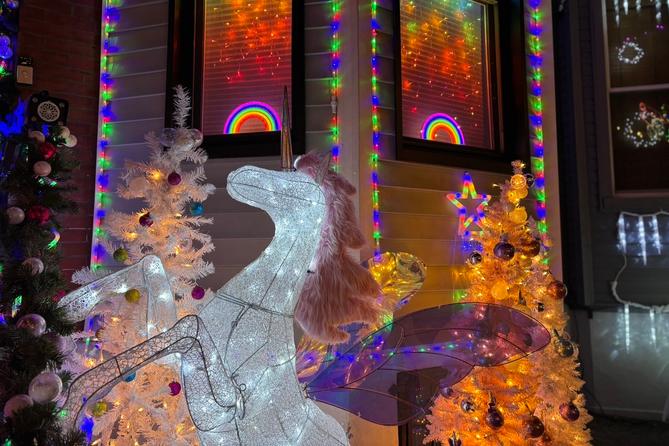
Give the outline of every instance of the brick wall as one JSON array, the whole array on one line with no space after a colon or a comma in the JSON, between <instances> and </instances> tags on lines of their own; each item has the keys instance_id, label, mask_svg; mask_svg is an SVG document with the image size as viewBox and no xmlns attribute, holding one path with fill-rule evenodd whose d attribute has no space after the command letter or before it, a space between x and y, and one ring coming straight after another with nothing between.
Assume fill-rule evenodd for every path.
<instances>
[{"instance_id":1,"label":"brick wall","mask_svg":"<svg viewBox=\"0 0 669 446\"><path fill-rule=\"evenodd\" d=\"M80 210L76 215L61 216L60 220L63 226L62 236L63 270L67 279L75 269L88 265L90 249L96 151L100 40L101 0L25 0L21 2L19 37L19 55L32 57L35 70L34 86L21 88L22 97L28 97L34 92L48 90L51 95L69 100L68 128L78 137L77 152L82 166L75 176L76 191L71 197L79 204Z\"/></svg>"}]
</instances>

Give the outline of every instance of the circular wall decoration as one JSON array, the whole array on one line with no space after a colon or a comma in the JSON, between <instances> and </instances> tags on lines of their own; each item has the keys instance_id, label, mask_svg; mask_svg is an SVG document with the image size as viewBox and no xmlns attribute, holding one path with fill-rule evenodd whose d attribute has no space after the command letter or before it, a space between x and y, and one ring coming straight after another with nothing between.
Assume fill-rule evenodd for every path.
<instances>
[{"instance_id":1,"label":"circular wall decoration","mask_svg":"<svg viewBox=\"0 0 669 446\"><path fill-rule=\"evenodd\" d=\"M437 113L428 117L424 123L421 132L421 138L427 140L436 140L439 135L445 134L451 144L464 145L465 141L464 135L460 127L454 118L446 114L441 113Z\"/></svg>"},{"instance_id":2,"label":"circular wall decoration","mask_svg":"<svg viewBox=\"0 0 669 446\"><path fill-rule=\"evenodd\" d=\"M660 113L648 108L642 101L639 105L639 111L635 112L632 116L625 119L625 123L623 129L623 135L635 148L648 148L653 147L660 142L669 138L667 131L669 124L669 120Z\"/></svg>"},{"instance_id":3,"label":"circular wall decoration","mask_svg":"<svg viewBox=\"0 0 669 446\"><path fill-rule=\"evenodd\" d=\"M639 63L644 56L645 52L637 42L633 39L627 38L623 43L617 50L617 59L622 63L632 65Z\"/></svg>"}]
</instances>

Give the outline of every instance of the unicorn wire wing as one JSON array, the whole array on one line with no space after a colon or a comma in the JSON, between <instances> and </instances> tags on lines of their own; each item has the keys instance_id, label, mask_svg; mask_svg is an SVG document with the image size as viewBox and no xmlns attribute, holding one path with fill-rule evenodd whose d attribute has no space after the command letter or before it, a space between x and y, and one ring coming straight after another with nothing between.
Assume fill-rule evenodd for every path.
<instances>
[{"instance_id":1,"label":"unicorn wire wing","mask_svg":"<svg viewBox=\"0 0 669 446\"><path fill-rule=\"evenodd\" d=\"M369 324L353 323L343 328L350 334L349 341L345 344L351 346L381 327L386 325L392 320L393 312L406 305L416 292L422 288L426 274L426 266L419 258L411 254L403 252L386 252L378 256L372 257L361 264L370 271L382 292L378 299L382 310L380 316L375 324ZM297 348L296 363L296 368L300 382L306 382L320 370L324 363L325 357L332 346L305 336L301 340Z\"/></svg>"},{"instance_id":2,"label":"unicorn wire wing","mask_svg":"<svg viewBox=\"0 0 669 446\"><path fill-rule=\"evenodd\" d=\"M384 425L398 425L427 412L440 387L451 386L466 377L475 366L488 367L509 363L545 347L550 342L550 334L539 322L523 313L508 307L481 303L464 303L431 308L407 315L385 326L353 345L330 351L321 370L306 384L307 395L312 399L341 408L372 422Z\"/></svg>"}]
</instances>

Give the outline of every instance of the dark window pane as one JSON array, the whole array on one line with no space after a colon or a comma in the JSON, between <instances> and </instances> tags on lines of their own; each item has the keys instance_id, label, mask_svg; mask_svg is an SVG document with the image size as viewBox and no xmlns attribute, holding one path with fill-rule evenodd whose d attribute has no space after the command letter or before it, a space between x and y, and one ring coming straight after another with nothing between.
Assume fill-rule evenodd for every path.
<instances>
[{"instance_id":1,"label":"dark window pane","mask_svg":"<svg viewBox=\"0 0 669 446\"><path fill-rule=\"evenodd\" d=\"M202 127L204 135L218 135L228 133L246 133L278 130L283 93L283 86L291 86L291 28L292 24L290 0L241 1L205 0L204 65L202 103Z\"/></svg>"},{"instance_id":2,"label":"dark window pane","mask_svg":"<svg viewBox=\"0 0 669 446\"><path fill-rule=\"evenodd\" d=\"M407 137L427 139L488 149L494 148L491 132L492 124L487 39L487 7L474 1L414 0L400 0L401 37L402 103L403 135Z\"/></svg>"}]
</instances>

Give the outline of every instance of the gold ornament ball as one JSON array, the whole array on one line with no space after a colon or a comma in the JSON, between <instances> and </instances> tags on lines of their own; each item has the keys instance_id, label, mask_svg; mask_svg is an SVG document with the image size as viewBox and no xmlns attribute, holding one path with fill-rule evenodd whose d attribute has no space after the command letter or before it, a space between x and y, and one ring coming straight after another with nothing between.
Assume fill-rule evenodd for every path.
<instances>
[{"instance_id":1,"label":"gold ornament ball","mask_svg":"<svg viewBox=\"0 0 669 446\"><path fill-rule=\"evenodd\" d=\"M548 285L547 290L548 294L552 297L557 300L561 300L565 298L567 294L567 287L562 282L555 280Z\"/></svg>"},{"instance_id":2,"label":"gold ornament ball","mask_svg":"<svg viewBox=\"0 0 669 446\"><path fill-rule=\"evenodd\" d=\"M526 188L527 186L527 181L524 175L520 174L516 174L512 176L510 180L510 184L513 189L519 189Z\"/></svg>"},{"instance_id":3,"label":"gold ornament ball","mask_svg":"<svg viewBox=\"0 0 669 446\"><path fill-rule=\"evenodd\" d=\"M98 417L100 417L107 413L108 409L108 403L104 401L100 401L96 403L95 404L92 410L92 412L93 416Z\"/></svg>"},{"instance_id":4,"label":"gold ornament ball","mask_svg":"<svg viewBox=\"0 0 669 446\"><path fill-rule=\"evenodd\" d=\"M127 302L132 303L137 303L139 302L141 298L141 294L139 290L132 288L134 289L130 289L125 292L125 298Z\"/></svg>"},{"instance_id":5,"label":"gold ornament ball","mask_svg":"<svg viewBox=\"0 0 669 446\"><path fill-rule=\"evenodd\" d=\"M527 197L528 193L528 189L527 187L524 187L522 188L517 189L513 192L521 199Z\"/></svg>"},{"instance_id":6,"label":"gold ornament ball","mask_svg":"<svg viewBox=\"0 0 669 446\"><path fill-rule=\"evenodd\" d=\"M516 224L523 224L527 220L528 216L527 212L525 208L525 207L522 206L515 209L509 213L509 217L512 222Z\"/></svg>"},{"instance_id":7,"label":"gold ornament ball","mask_svg":"<svg viewBox=\"0 0 669 446\"><path fill-rule=\"evenodd\" d=\"M497 280L491 288L491 295L497 300L505 300L508 296L508 284L503 280Z\"/></svg>"}]
</instances>

